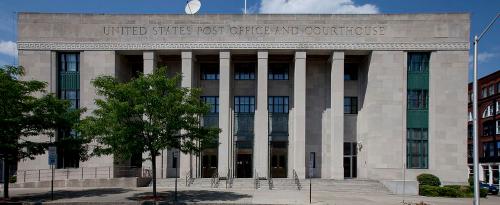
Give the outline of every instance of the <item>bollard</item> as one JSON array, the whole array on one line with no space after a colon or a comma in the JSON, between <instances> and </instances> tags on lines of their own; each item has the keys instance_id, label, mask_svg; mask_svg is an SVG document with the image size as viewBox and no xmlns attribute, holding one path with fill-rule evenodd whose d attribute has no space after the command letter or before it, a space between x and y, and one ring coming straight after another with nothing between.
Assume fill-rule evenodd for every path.
<instances>
[{"instance_id":1,"label":"bollard","mask_svg":"<svg viewBox=\"0 0 500 205\"><path fill-rule=\"evenodd\" d=\"M69 179L69 169L66 169L67 174L66 172L67 176L67 179Z\"/></svg>"},{"instance_id":2,"label":"bollard","mask_svg":"<svg viewBox=\"0 0 500 205\"><path fill-rule=\"evenodd\" d=\"M97 178L97 167L95 167L95 178Z\"/></svg>"},{"instance_id":3,"label":"bollard","mask_svg":"<svg viewBox=\"0 0 500 205\"><path fill-rule=\"evenodd\" d=\"M39 168L38 173L38 181L42 180L41 179L41 170Z\"/></svg>"},{"instance_id":4,"label":"bollard","mask_svg":"<svg viewBox=\"0 0 500 205\"><path fill-rule=\"evenodd\" d=\"M26 181L26 169L24 172L24 179L23 179L25 183ZM7 178L6 180L8 180Z\"/></svg>"},{"instance_id":5,"label":"bollard","mask_svg":"<svg viewBox=\"0 0 500 205\"><path fill-rule=\"evenodd\" d=\"M85 178L84 177L84 171L82 166L81 171L81 179Z\"/></svg>"},{"instance_id":6,"label":"bollard","mask_svg":"<svg viewBox=\"0 0 500 205\"><path fill-rule=\"evenodd\" d=\"M111 167L108 167L108 179L110 179L111 169Z\"/></svg>"}]
</instances>

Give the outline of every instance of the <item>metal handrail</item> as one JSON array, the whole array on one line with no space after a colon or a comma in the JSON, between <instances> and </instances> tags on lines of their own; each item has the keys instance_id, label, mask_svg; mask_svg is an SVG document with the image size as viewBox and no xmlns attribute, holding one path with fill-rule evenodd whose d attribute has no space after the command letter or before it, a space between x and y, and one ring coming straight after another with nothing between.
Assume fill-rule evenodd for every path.
<instances>
[{"instance_id":1,"label":"metal handrail","mask_svg":"<svg viewBox=\"0 0 500 205\"><path fill-rule=\"evenodd\" d=\"M271 174L269 174L268 181L269 190L272 190L274 188L273 179Z\"/></svg>"},{"instance_id":2,"label":"metal handrail","mask_svg":"<svg viewBox=\"0 0 500 205\"><path fill-rule=\"evenodd\" d=\"M211 181L211 187L214 188L218 188L220 180L218 174L217 170L212 176Z\"/></svg>"},{"instance_id":3,"label":"metal handrail","mask_svg":"<svg viewBox=\"0 0 500 205\"><path fill-rule=\"evenodd\" d=\"M231 169L228 169L226 181L226 188L232 188L233 183L233 179L230 174L231 173Z\"/></svg>"},{"instance_id":4,"label":"metal handrail","mask_svg":"<svg viewBox=\"0 0 500 205\"><path fill-rule=\"evenodd\" d=\"M106 179L128 177L151 178L151 169L148 167L124 166L99 166L97 167L82 167L76 168L54 169L54 180L90 179ZM13 173L17 178L17 183L46 181L50 181L52 177L52 169L28 169L22 170L20 169Z\"/></svg>"},{"instance_id":5,"label":"metal handrail","mask_svg":"<svg viewBox=\"0 0 500 205\"><path fill-rule=\"evenodd\" d=\"M255 189L259 189L260 187L260 183L258 173L255 168L254 170L255 174L254 179L254 187Z\"/></svg>"},{"instance_id":6,"label":"metal handrail","mask_svg":"<svg viewBox=\"0 0 500 205\"><path fill-rule=\"evenodd\" d=\"M186 177L185 179L186 187L188 187L193 183L194 179L191 177L190 172L191 171L186 171L185 173Z\"/></svg>"},{"instance_id":7,"label":"metal handrail","mask_svg":"<svg viewBox=\"0 0 500 205\"><path fill-rule=\"evenodd\" d=\"M293 170L293 174L294 182L296 185L298 190L301 190L302 187L301 186L299 178L294 168Z\"/></svg>"}]
</instances>

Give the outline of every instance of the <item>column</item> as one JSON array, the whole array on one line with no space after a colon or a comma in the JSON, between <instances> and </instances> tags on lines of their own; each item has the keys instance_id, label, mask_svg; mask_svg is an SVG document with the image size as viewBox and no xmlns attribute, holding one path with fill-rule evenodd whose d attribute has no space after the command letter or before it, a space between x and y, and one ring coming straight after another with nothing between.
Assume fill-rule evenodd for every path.
<instances>
[{"instance_id":1,"label":"column","mask_svg":"<svg viewBox=\"0 0 500 205\"><path fill-rule=\"evenodd\" d=\"M343 109L344 103L344 52L340 51L334 51L332 55L331 62L331 119L330 123L331 133L331 170L332 168L331 177L333 179L344 179L343 158L344 128L344 113Z\"/></svg>"},{"instance_id":2,"label":"column","mask_svg":"<svg viewBox=\"0 0 500 205\"><path fill-rule=\"evenodd\" d=\"M185 88L192 88L193 86L193 63L192 52L190 51L182 51L181 54L181 61L182 77L181 86ZM179 170L179 174L181 178L185 177L186 175L190 175L192 178L195 174L195 170L194 155L192 154L179 152L180 156L179 161L180 159Z\"/></svg>"},{"instance_id":3,"label":"column","mask_svg":"<svg viewBox=\"0 0 500 205\"><path fill-rule=\"evenodd\" d=\"M294 108L293 133L294 137L293 142L293 159L289 160L289 161L293 160L293 168L296 172L299 178L305 178L305 160L306 156L305 149L306 121L306 52L300 51L295 52L294 75ZM292 172L289 176L293 177Z\"/></svg>"},{"instance_id":4,"label":"column","mask_svg":"<svg viewBox=\"0 0 500 205\"><path fill-rule=\"evenodd\" d=\"M144 51L143 54L143 74L147 75L148 74L152 74L155 68L156 68L157 58L156 52L152 51ZM165 170L162 170L162 164L164 163L161 158L161 156L157 156L155 162L156 160L156 178L160 178ZM151 161L145 161L142 163L143 167L147 167L152 168L152 164ZM146 152L147 153L143 153L143 158L148 158L150 153Z\"/></svg>"},{"instance_id":5,"label":"column","mask_svg":"<svg viewBox=\"0 0 500 205\"><path fill-rule=\"evenodd\" d=\"M232 158L231 151L230 153L229 149L232 143L231 141L232 137L230 137L231 133L231 124L230 126L231 118L231 98L230 85L231 80L230 59L230 51L222 51L218 54L220 59L219 66L219 126L222 132L219 134L218 163L218 173L220 177L226 177L229 169Z\"/></svg>"},{"instance_id":6,"label":"column","mask_svg":"<svg viewBox=\"0 0 500 205\"><path fill-rule=\"evenodd\" d=\"M156 53L153 51L144 51L143 54L143 73L145 74L151 74L156 66L157 60Z\"/></svg>"},{"instance_id":7,"label":"column","mask_svg":"<svg viewBox=\"0 0 500 205\"><path fill-rule=\"evenodd\" d=\"M269 145L268 136L268 112L267 108L268 102L267 103L268 96L267 92L268 88L267 84L268 74L268 51L259 51L257 55L258 57L257 80L257 105L255 113L255 120L254 129L255 133L254 148L254 160L255 168L260 178L261 177L268 177L268 164L269 166L268 157L269 153L268 152Z\"/></svg>"},{"instance_id":8,"label":"column","mask_svg":"<svg viewBox=\"0 0 500 205\"><path fill-rule=\"evenodd\" d=\"M494 184L493 181L493 172L491 164L488 164L488 171L489 173L488 184Z\"/></svg>"}]
</instances>

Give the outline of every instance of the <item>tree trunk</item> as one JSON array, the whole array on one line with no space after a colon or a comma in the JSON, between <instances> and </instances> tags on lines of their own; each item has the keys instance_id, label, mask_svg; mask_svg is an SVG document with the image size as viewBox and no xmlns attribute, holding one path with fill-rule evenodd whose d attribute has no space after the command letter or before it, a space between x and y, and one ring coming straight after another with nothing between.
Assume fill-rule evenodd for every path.
<instances>
[{"instance_id":1,"label":"tree trunk","mask_svg":"<svg viewBox=\"0 0 500 205\"><path fill-rule=\"evenodd\" d=\"M153 195L156 201L157 194L156 189L156 153L155 151L151 151L152 168L152 171L153 175L152 173L153 187Z\"/></svg>"},{"instance_id":2,"label":"tree trunk","mask_svg":"<svg viewBox=\"0 0 500 205\"><path fill-rule=\"evenodd\" d=\"M8 160L7 161L4 157L3 162L4 163L3 165L4 173L3 171L4 186L3 193L4 199L10 198L9 197L9 189L8 191L10 178L9 176L10 174L10 168Z\"/></svg>"}]
</instances>

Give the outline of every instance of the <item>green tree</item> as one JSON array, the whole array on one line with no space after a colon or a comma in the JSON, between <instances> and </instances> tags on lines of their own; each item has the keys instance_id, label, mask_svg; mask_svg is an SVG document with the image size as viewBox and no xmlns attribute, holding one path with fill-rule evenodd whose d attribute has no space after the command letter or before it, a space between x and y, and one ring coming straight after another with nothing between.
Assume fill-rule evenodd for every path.
<instances>
[{"instance_id":1,"label":"green tree","mask_svg":"<svg viewBox=\"0 0 500 205\"><path fill-rule=\"evenodd\" d=\"M46 83L34 80L20 80L24 74L24 69L20 66L3 66L0 70L0 155L4 161L4 197L8 199L8 183L10 167L19 160L28 159L33 159L37 155L45 153L49 145L60 145L69 144L60 139L58 142L52 142L52 138L54 137L57 130L64 130L71 129L78 121L83 110L77 109L72 109L69 101L58 99L54 94L45 92ZM44 135L48 136L50 140L44 141L37 140L32 142L30 136ZM74 143L70 146L75 147L75 143L82 146L83 142L76 139L67 139ZM84 158L86 152L84 146L77 147Z\"/></svg>"},{"instance_id":2,"label":"green tree","mask_svg":"<svg viewBox=\"0 0 500 205\"><path fill-rule=\"evenodd\" d=\"M153 196L157 198L156 187L156 158L160 150L167 148L176 148L185 153L198 153L202 148L199 144L208 144L216 139L220 130L216 128L208 128L200 126L200 117L208 112L209 106L200 101L200 90L180 87L181 76L177 75L171 78L167 77L167 68L160 68L147 75L141 74L137 77L127 82L119 82L116 78L108 76L101 76L92 81L102 99L95 99L96 108L92 115L82 120L79 131L89 139L95 139L98 144L93 150L93 154L98 156L111 154L121 159L126 159L137 153L148 153L148 158L152 163Z\"/></svg>"}]
</instances>

